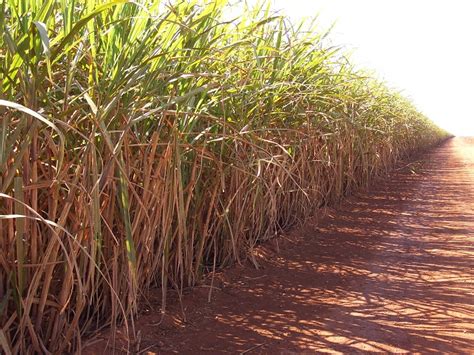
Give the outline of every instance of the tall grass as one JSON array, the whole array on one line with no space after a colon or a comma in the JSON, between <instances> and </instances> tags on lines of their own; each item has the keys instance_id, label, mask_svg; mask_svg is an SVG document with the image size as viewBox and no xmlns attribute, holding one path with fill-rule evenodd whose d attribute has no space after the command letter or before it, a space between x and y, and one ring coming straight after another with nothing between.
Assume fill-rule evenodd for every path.
<instances>
[{"instance_id":1,"label":"tall grass","mask_svg":"<svg viewBox=\"0 0 474 355\"><path fill-rule=\"evenodd\" d=\"M80 349L82 336L91 331L132 319L139 299L150 287L161 286L165 310L167 287L180 288L197 283L204 272L242 260L257 243L272 237L319 207L335 201L390 168L398 159L439 142L445 135L401 96L351 67L339 50L325 45L324 34L312 25L293 25L283 17L273 15L266 4L233 16L225 0L172 2L146 1L4 0L0 6L0 120L0 349L7 353L58 353Z\"/></svg>"}]
</instances>

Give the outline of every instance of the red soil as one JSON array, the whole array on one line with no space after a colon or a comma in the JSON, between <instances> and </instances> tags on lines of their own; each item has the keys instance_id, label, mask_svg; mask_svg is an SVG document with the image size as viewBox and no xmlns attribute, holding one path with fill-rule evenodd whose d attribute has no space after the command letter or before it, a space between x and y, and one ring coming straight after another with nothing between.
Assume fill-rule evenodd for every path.
<instances>
[{"instance_id":1,"label":"red soil","mask_svg":"<svg viewBox=\"0 0 474 355\"><path fill-rule=\"evenodd\" d=\"M217 275L211 288L211 276L201 285L187 292L182 303L183 313L175 296L166 317L159 314L159 291L151 297L148 311L141 315L135 325L139 336L129 344L131 353L242 353L246 354L308 352L354 353L371 351L394 352L425 352L474 353L474 139L454 138L416 162L394 172L389 179L377 182L370 191L351 197L339 208L326 211L326 215L318 221L316 217L288 235L261 246L256 253L259 269L246 265L235 267ZM88 353L104 352L105 339L85 349ZM123 348L123 332L118 332L115 350ZM207 302L210 289L212 302ZM110 347L104 353L111 353L114 348Z\"/></svg>"}]
</instances>

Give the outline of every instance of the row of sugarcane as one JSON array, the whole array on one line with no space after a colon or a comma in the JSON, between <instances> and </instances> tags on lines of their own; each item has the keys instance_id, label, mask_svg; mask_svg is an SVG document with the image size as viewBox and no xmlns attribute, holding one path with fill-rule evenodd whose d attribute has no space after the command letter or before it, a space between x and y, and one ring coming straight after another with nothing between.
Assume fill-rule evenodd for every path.
<instances>
[{"instance_id":1,"label":"row of sugarcane","mask_svg":"<svg viewBox=\"0 0 474 355\"><path fill-rule=\"evenodd\" d=\"M407 99L348 63L341 48L331 46L322 31L312 22L294 24L282 16L273 14L267 2L247 9L244 4L230 5L225 0L203 1L99 1L10 0L0 3L0 269L0 351L9 354L58 353L81 351L82 339L100 329L124 323L133 338L133 319L142 296L153 286L162 289L162 307L165 311L168 288L179 290L198 283L204 274L247 258L258 243L274 237L323 206L339 201L354 189L364 186L375 176L386 173L398 160L434 145L449 136L415 109Z\"/></svg>"}]
</instances>

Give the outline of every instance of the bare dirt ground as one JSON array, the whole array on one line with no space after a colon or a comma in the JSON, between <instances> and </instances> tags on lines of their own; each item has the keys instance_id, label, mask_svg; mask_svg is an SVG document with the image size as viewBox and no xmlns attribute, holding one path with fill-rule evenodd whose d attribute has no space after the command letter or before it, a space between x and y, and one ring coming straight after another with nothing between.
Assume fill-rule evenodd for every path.
<instances>
[{"instance_id":1,"label":"bare dirt ground","mask_svg":"<svg viewBox=\"0 0 474 355\"><path fill-rule=\"evenodd\" d=\"M384 181L379 181L367 192L353 196L336 209L328 210L324 218L313 218L301 228L258 248L257 257L261 267L257 270L249 265L237 266L218 274L211 289L211 278L185 295L181 308L176 299L171 303L169 313L163 318L159 312L159 294L151 297L148 309L135 324L140 335L129 346L132 353L154 354L179 353L189 354L243 353L247 354L309 352L353 353L368 352L474 353L474 139L455 138L423 156L421 160L396 171ZM113 348L104 351L105 339L89 348L89 353L112 353ZM116 351L124 345L118 341L115 346ZM210 304L208 298L210 289L212 293Z\"/></svg>"}]
</instances>

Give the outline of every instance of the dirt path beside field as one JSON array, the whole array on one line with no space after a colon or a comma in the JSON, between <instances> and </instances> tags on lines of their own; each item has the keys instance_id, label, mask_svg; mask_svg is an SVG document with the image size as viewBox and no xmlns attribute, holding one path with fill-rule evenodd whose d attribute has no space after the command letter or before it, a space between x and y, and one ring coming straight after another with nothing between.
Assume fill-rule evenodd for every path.
<instances>
[{"instance_id":1,"label":"dirt path beside field","mask_svg":"<svg viewBox=\"0 0 474 355\"><path fill-rule=\"evenodd\" d=\"M140 333L131 350L138 349L143 353L238 353L255 354L262 353L321 352L348 353L372 351L397 352L423 352L474 353L474 139L454 138L424 157L421 161L394 172L388 180L379 182L367 193L361 193L349 199L339 208L327 211L327 217L311 220L303 227L259 248L256 256L261 266L258 270L246 265L232 268L215 277L211 303L207 303L211 280L189 292L184 299L185 320L177 301L163 321L152 308L138 319L136 326ZM158 308L159 297L149 301Z\"/></svg>"}]
</instances>

